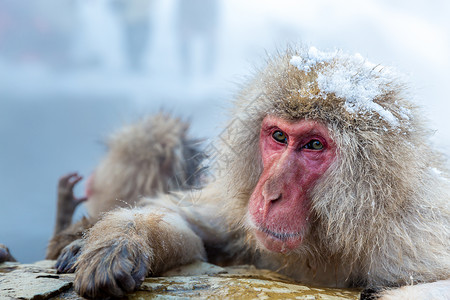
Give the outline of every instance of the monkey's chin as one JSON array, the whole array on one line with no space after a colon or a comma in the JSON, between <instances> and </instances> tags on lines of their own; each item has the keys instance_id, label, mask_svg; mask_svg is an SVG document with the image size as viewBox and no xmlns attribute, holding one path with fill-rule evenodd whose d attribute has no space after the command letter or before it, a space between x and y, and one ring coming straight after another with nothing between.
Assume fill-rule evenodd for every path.
<instances>
[{"instance_id":1,"label":"monkey's chin","mask_svg":"<svg viewBox=\"0 0 450 300\"><path fill-rule=\"evenodd\" d=\"M297 248L301 244L303 239L302 234L298 233L292 234L281 234L270 231L266 229L261 230L255 229L254 231L255 235L258 240L266 249L274 252L283 253L287 253Z\"/></svg>"}]
</instances>

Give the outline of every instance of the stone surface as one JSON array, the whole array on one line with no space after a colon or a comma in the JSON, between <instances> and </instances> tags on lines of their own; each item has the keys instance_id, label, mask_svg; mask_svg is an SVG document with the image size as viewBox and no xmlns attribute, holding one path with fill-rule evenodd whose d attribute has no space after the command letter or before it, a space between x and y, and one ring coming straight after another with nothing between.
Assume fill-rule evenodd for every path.
<instances>
[{"instance_id":1,"label":"stone surface","mask_svg":"<svg viewBox=\"0 0 450 300\"><path fill-rule=\"evenodd\" d=\"M72 284L72 276L63 275L57 274L52 268L54 262L48 261L44 261L34 264L27 264L22 265L18 263L4 263L0 265L0 299L9 299L13 298L30 299L48 299L61 293L71 288Z\"/></svg>"},{"instance_id":2,"label":"stone surface","mask_svg":"<svg viewBox=\"0 0 450 300\"><path fill-rule=\"evenodd\" d=\"M252 266L221 267L202 262L198 262L190 265L174 269L166 273L161 277L147 278L137 292L128 295L128 299L183 299L193 297L199 299L312 299L318 300L359 299L359 291L353 290L310 287L294 283L287 278L277 273L266 270L259 270ZM0 300L7 299L84 299L76 295L72 288L73 274L57 274L53 267L55 261L41 261L34 264L4 263L0 264Z\"/></svg>"}]
</instances>

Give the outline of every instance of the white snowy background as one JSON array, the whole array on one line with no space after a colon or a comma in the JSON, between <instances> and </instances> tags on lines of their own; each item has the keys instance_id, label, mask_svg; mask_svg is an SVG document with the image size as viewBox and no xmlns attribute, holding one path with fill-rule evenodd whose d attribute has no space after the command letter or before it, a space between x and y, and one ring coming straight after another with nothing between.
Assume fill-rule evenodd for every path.
<instances>
[{"instance_id":1,"label":"white snowy background","mask_svg":"<svg viewBox=\"0 0 450 300\"><path fill-rule=\"evenodd\" d=\"M201 64L204 50L201 43L197 42L192 60L195 66L188 79L182 75L179 43L176 32L176 14L177 0L156 0L150 12L152 27L143 70L137 73L128 70L124 59L122 33L117 17L112 13L108 0L73 0L74 8L70 15L70 24L74 27L70 52L73 60L83 66L73 65L56 68L39 59L17 59L0 55L0 243L6 244L20 262L30 262L43 259L47 242L52 233L56 206L56 186L58 178L65 173L76 171L86 176L92 172L105 150L102 142L108 134L123 125L144 115L164 109L192 121L192 135L209 139L218 133L227 116L223 112L239 85L263 60L265 55L290 44L301 43L323 49L340 48L349 53L359 53L373 62L393 66L407 75L410 83L410 94L423 109L430 122L430 126L436 130L431 147L438 147L446 154L450 153L450 124L448 94L450 83L450 2L443 0L363 0L219 0L220 12L217 17L216 50L213 73L204 75ZM48 14L66 16L68 12L53 3L58 0L35 0ZM12 41L2 38L2 21L1 3L14 0L0 0L0 49ZM76 190L77 195L82 195L84 188L84 180ZM76 216L84 214L82 207ZM16 0L28 4L28 0Z\"/></svg>"}]
</instances>

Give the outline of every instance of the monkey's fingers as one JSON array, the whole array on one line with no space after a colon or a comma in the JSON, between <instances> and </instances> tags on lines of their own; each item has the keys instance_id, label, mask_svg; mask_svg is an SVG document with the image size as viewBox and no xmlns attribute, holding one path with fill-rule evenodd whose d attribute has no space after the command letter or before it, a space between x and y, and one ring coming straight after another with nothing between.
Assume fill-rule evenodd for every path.
<instances>
[{"instance_id":1,"label":"monkey's fingers","mask_svg":"<svg viewBox=\"0 0 450 300\"><path fill-rule=\"evenodd\" d=\"M83 179L83 177L78 175L79 174L75 174L75 176L71 176L73 177L69 178L68 183L68 188L69 186L72 190L73 188L77 183Z\"/></svg>"},{"instance_id":2,"label":"monkey's fingers","mask_svg":"<svg viewBox=\"0 0 450 300\"><path fill-rule=\"evenodd\" d=\"M138 256L133 262L132 270L128 272L129 268L127 258L129 255L127 247L123 247L120 255L116 256L113 262L112 267L112 271L116 273L115 278L116 283L120 289L126 293L132 292L138 288L142 283L148 271L146 265L145 260L145 256Z\"/></svg>"},{"instance_id":3,"label":"monkey's fingers","mask_svg":"<svg viewBox=\"0 0 450 300\"><path fill-rule=\"evenodd\" d=\"M79 239L74 241L65 247L61 252L54 267L57 269L57 273L72 273L76 270L74 266L78 258L81 253L81 249L85 243L83 239Z\"/></svg>"},{"instance_id":4,"label":"monkey's fingers","mask_svg":"<svg viewBox=\"0 0 450 300\"><path fill-rule=\"evenodd\" d=\"M66 186L70 179L76 176L78 176L78 173L76 172L71 172L73 173L69 173L61 177L60 178L58 182L58 185L61 186Z\"/></svg>"},{"instance_id":5,"label":"monkey's fingers","mask_svg":"<svg viewBox=\"0 0 450 300\"><path fill-rule=\"evenodd\" d=\"M97 249L86 252L81 256L75 266L77 269L74 283L74 287L77 293L84 297L90 298L107 297L121 297L128 293L135 291L140 285L144 279L148 271L148 262L146 256L142 254L139 248L135 245L131 246L126 242L122 242L108 247L101 247Z\"/></svg>"},{"instance_id":6,"label":"monkey's fingers","mask_svg":"<svg viewBox=\"0 0 450 300\"><path fill-rule=\"evenodd\" d=\"M78 175L78 173L70 173L60 178L60 179L58 183L58 198L61 199L68 199L70 202L71 200L69 199L73 198L73 189L76 184L81 180L83 179L83 177Z\"/></svg>"}]
</instances>

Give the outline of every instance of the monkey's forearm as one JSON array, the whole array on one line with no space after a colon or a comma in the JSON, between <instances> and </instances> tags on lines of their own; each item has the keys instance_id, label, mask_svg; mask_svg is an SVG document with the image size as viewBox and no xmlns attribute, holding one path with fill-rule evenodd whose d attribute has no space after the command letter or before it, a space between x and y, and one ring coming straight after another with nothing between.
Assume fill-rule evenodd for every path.
<instances>
[{"instance_id":1,"label":"monkey's forearm","mask_svg":"<svg viewBox=\"0 0 450 300\"><path fill-rule=\"evenodd\" d=\"M230 257L226 246L231 235L236 233L229 231L227 226L222 226L226 222L217 212L217 206L208 204L209 199L221 197L214 193L216 191L209 189L204 189L200 195L194 195L191 191L187 192L173 193L169 195L162 195L156 198L145 198L140 201L139 205L145 207L145 206L158 207L171 210L181 217L187 222L190 229L202 240L208 256L208 260L215 263L222 263L216 259L226 252L225 257ZM242 253L241 248L238 252ZM193 202L192 198L196 199Z\"/></svg>"},{"instance_id":2,"label":"monkey's forearm","mask_svg":"<svg viewBox=\"0 0 450 300\"><path fill-rule=\"evenodd\" d=\"M101 221L96 224L89 233L87 239L86 251L98 246L108 244L112 241L117 241L127 243L131 240L141 241L138 243L146 248L147 256L149 256L151 272L157 274L177 265L199 259L204 259L204 255L203 244L200 238L191 230L190 226L178 213L166 208L159 208L150 207L146 208L137 208L132 210L120 209L109 214ZM150 254L154 255L153 260Z\"/></svg>"},{"instance_id":3,"label":"monkey's forearm","mask_svg":"<svg viewBox=\"0 0 450 300\"><path fill-rule=\"evenodd\" d=\"M182 217L171 210L165 209L146 208L129 210L121 209L110 213L93 227L88 234L85 245L76 265L75 288L80 295L89 297L110 296L121 296L136 289L141 283L147 274L157 275L164 271L179 265L185 264L198 259L206 259L201 239L192 231ZM106 295L102 291L109 291Z\"/></svg>"},{"instance_id":4,"label":"monkey's forearm","mask_svg":"<svg viewBox=\"0 0 450 300\"><path fill-rule=\"evenodd\" d=\"M73 197L70 191L69 195L66 190L59 188L58 193L57 210L55 226L54 231L54 235L56 235L71 225L74 212L77 205L73 202Z\"/></svg>"},{"instance_id":5,"label":"monkey's forearm","mask_svg":"<svg viewBox=\"0 0 450 300\"><path fill-rule=\"evenodd\" d=\"M47 248L46 259L57 259L61 253L62 249L77 239L81 239L84 232L93 226L93 221L85 217L84 217L79 221L69 226L69 227L54 235L49 242Z\"/></svg>"},{"instance_id":6,"label":"monkey's forearm","mask_svg":"<svg viewBox=\"0 0 450 300\"><path fill-rule=\"evenodd\" d=\"M58 184L58 189L57 210L54 234L55 235L59 233L71 225L72 217L77 206L84 201L88 199L86 198L88 197L76 198L73 192L74 186L83 178L76 173L69 173L59 179Z\"/></svg>"}]
</instances>

